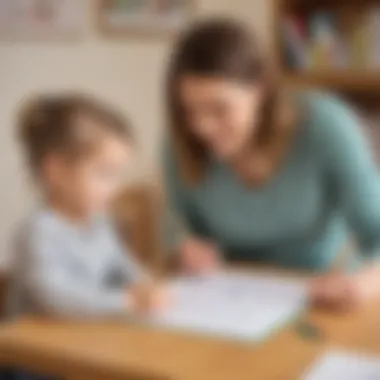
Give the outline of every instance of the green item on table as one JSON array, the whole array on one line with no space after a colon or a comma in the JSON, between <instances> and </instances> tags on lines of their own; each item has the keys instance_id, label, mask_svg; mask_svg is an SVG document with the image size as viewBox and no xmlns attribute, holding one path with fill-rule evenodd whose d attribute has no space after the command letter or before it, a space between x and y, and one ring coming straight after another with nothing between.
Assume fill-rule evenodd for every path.
<instances>
[{"instance_id":1,"label":"green item on table","mask_svg":"<svg viewBox=\"0 0 380 380\"><path fill-rule=\"evenodd\" d=\"M296 329L297 333L303 338L309 340L319 340L323 339L323 334L321 330L316 326L306 321L300 321L296 327Z\"/></svg>"}]
</instances>

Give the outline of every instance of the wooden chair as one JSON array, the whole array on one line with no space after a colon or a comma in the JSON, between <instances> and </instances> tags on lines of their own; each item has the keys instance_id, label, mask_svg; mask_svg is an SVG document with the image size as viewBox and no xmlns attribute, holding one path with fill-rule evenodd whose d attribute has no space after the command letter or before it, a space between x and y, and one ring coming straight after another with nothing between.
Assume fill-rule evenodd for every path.
<instances>
[{"instance_id":1,"label":"wooden chair","mask_svg":"<svg viewBox=\"0 0 380 380\"><path fill-rule=\"evenodd\" d=\"M8 288L9 280L8 274L5 272L0 272L0 317L4 315L5 311L7 296L7 292Z\"/></svg>"},{"instance_id":2,"label":"wooden chair","mask_svg":"<svg viewBox=\"0 0 380 380\"><path fill-rule=\"evenodd\" d=\"M161 255L160 242L160 216L162 209L162 197L158 187L143 184L133 186L126 189L120 196L115 203L114 212L120 234L126 245L132 249L137 255L140 262L152 269L158 266Z\"/></svg>"}]
</instances>

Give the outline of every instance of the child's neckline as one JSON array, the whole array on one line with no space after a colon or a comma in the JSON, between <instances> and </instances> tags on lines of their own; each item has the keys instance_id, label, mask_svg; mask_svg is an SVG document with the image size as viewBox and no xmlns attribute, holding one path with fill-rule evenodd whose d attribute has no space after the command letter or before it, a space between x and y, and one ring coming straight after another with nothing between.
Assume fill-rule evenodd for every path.
<instances>
[{"instance_id":1,"label":"child's neckline","mask_svg":"<svg viewBox=\"0 0 380 380\"><path fill-rule=\"evenodd\" d=\"M104 218L103 216L99 215L95 215L86 221L80 222L78 219L77 221L73 218L68 217L68 216L56 209L48 205L44 205L43 210L47 215L64 227L72 231L83 233L88 233L94 230Z\"/></svg>"}]
</instances>

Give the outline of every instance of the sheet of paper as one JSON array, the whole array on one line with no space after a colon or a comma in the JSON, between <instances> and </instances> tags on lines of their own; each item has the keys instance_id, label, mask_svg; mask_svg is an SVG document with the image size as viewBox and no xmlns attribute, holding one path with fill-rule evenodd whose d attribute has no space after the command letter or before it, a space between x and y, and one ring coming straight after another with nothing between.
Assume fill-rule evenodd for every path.
<instances>
[{"instance_id":1,"label":"sheet of paper","mask_svg":"<svg viewBox=\"0 0 380 380\"><path fill-rule=\"evenodd\" d=\"M157 325L206 334L212 334L228 338L259 341L264 338L280 326L298 315L306 303L306 285L302 282L283 279L271 276L236 273L221 273L205 277L180 278L170 283L174 301L173 307L153 317L150 321Z\"/></svg>"},{"instance_id":2,"label":"sheet of paper","mask_svg":"<svg viewBox=\"0 0 380 380\"><path fill-rule=\"evenodd\" d=\"M365 356L364 354L356 354L352 352L334 351L327 351L324 356L317 360L310 372L304 378L304 380L366 380L380 380L380 357Z\"/></svg>"}]
</instances>

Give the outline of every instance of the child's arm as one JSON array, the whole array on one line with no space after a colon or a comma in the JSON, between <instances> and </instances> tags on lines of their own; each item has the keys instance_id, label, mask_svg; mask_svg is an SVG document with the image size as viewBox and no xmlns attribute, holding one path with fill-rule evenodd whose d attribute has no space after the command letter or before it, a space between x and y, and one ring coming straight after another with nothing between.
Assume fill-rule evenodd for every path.
<instances>
[{"instance_id":1,"label":"child's arm","mask_svg":"<svg viewBox=\"0 0 380 380\"><path fill-rule=\"evenodd\" d=\"M127 315L129 308L129 299L126 289L108 290L101 283L84 276L81 269L76 267L65 254L61 245L48 236L39 234L34 234L25 246L27 263L24 273L15 274L23 278L24 285L28 292L34 304L45 314L53 316L68 318L94 318L117 317Z\"/></svg>"},{"instance_id":2,"label":"child's arm","mask_svg":"<svg viewBox=\"0 0 380 380\"><path fill-rule=\"evenodd\" d=\"M26 278L26 282L30 292L35 302L43 313L53 316L68 318L91 318L116 317L126 315L128 310L128 303L127 292L123 290L109 290L103 289L96 284L87 283L78 276L74 275L66 268L57 265L43 259L41 260L37 259L28 271Z\"/></svg>"},{"instance_id":3,"label":"child's arm","mask_svg":"<svg viewBox=\"0 0 380 380\"><path fill-rule=\"evenodd\" d=\"M61 244L46 233L35 233L25 246L27 262L25 273L16 273L23 281L39 311L45 315L62 318L79 319L113 318L124 317L130 314L146 312L156 309L165 303L165 292L150 281L148 276L132 257L119 250L114 257L114 262L123 272L127 280L125 287L110 289L99 279L94 279L90 276L85 276L82 268L76 268L77 263L70 260L65 253Z\"/></svg>"},{"instance_id":4,"label":"child's arm","mask_svg":"<svg viewBox=\"0 0 380 380\"><path fill-rule=\"evenodd\" d=\"M171 302L171 298L165 288L154 282L152 277L148 272L138 261L128 247L122 244L116 234L112 227L108 229L109 237L112 243L114 264L116 264L121 270L126 280L130 285L128 292L128 301L130 310L136 313L145 313L167 307Z\"/></svg>"}]
</instances>

